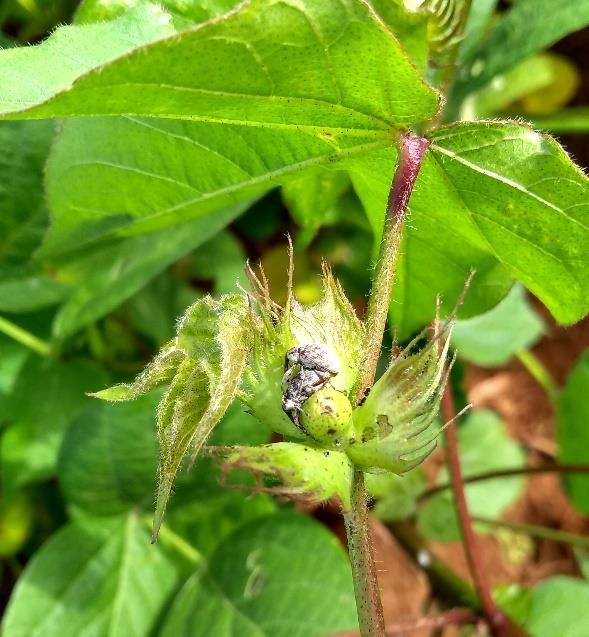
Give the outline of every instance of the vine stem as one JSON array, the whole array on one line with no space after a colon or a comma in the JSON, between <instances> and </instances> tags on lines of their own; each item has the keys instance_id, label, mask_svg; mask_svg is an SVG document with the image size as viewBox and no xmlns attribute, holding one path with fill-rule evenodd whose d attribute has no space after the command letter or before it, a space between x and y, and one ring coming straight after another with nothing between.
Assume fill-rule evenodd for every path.
<instances>
[{"instance_id":1,"label":"vine stem","mask_svg":"<svg viewBox=\"0 0 589 637\"><path fill-rule=\"evenodd\" d=\"M374 380L390 304L393 282L406 214L408 202L427 149L430 143L427 139L407 132L399 138L398 147L399 160L389 193L382 241L374 275L366 312L365 323L367 328L368 342L363 363L360 367L360 378L354 393L355 403L361 402Z\"/></svg>"},{"instance_id":2,"label":"vine stem","mask_svg":"<svg viewBox=\"0 0 589 637\"><path fill-rule=\"evenodd\" d=\"M473 521L488 526L509 529L530 536L561 543L569 544L583 548L589 548L589 538L581 535L547 527L523 523L510 522L496 519L479 516L472 516Z\"/></svg>"},{"instance_id":3,"label":"vine stem","mask_svg":"<svg viewBox=\"0 0 589 637\"><path fill-rule=\"evenodd\" d=\"M382 241L373 279L365 320L368 337L364 360L360 362L360 377L353 393L352 404L359 404L373 384L389 309L396 263L399 251L408 202L429 144L428 140L410 133L406 133L398 138L398 163L392 182L388 198ZM361 637L384 637L386 633L368 520L367 496L363 471L355 470L353 476L351 490L351 507L344 514Z\"/></svg>"},{"instance_id":4,"label":"vine stem","mask_svg":"<svg viewBox=\"0 0 589 637\"><path fill-rule=\"evenodd\" d=\"M508 477L532 475L549 473L566 474L589 474L589 464L560 464L558 465L548 465L533 467L522 467L510 469L496 470L478 474L470 475L463 478L464 484L469 484L494 479ZM427 499L435 494L453 487L451 483L444 483L426 489L419 497L420 501Z\"/></svg>"},{"instance_id":5,"label":"vine stem","mask_svg":"<svg viewBox=\"0 0 589 637\"><path fill-rule=\"evenodd\" d=\"M490 586L482 563L477 538L474 532L466 498L464 481L461 468L458 447L458 439L455 421L445 429L446 451L446 458L451 479L455 502L461 529L465 553L470 571L479 597L482 611L494 635L498 637L522 637L526 635L525 631L515 624L501 611L492 598ZM454 399L450 382L448 382L442 398L441 409L444 418L447 422L456 418Z\"/></svg>"},{"instance_id":6,"label":"vine stem","mask_svg":"<svg viewBox=\"0 0 589 637\"><path fill-rule=\"evenodd\" d=\"M51 345L35 336L34 335L8 320L0 316L0 331L11 338L39 354L46 357L51 356Z\"/></svg>"}]
</instances>

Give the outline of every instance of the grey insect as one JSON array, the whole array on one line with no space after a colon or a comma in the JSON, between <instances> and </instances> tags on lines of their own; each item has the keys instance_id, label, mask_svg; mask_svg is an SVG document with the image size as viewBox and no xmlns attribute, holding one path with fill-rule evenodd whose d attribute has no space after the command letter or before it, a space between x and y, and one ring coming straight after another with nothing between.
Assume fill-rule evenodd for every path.
<instances>
[{"instance_id":1,"label":"grey insect","mask_svg":"<svg viewBox=\"0 0 589 637\"><path fill-rule=\"evenodd\" d=\"M340 372L340 363L335 353L323 344L301 344L290 348L285 354L285 371L282 382L285 387L282 399L282 408L297 427L303 431L299 418L303 403L316 392L323 388L330 380Z\"/></svg>"}]
</instances>

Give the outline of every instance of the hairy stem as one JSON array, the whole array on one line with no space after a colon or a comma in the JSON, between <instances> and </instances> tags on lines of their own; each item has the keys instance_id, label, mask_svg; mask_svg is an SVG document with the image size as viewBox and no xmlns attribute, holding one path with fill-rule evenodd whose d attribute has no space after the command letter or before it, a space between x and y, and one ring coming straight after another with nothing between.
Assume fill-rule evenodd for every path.
<instances>
[{"instance_id":1,"label":"hairy stem","mask_svg":"<svg viewBox=\"0 0 589 637\"><path fill-rule=\"evenodd\" d=\"M452 423L445 430L447 464L451 478L455 502L460 524L465 552L470 571L480 600L482 611L494 635L498 637L514 637L526 635L523 629L512 623L509 619L498 607L493 600L490 587L482 561L477 539L474 532L466 498L464 482L459 457L456 424ZM450 421L456 417L456 413L452 391L451 383L448 383L443 394L441 408L444 419Z\"/></svg>"},{"instance_id":2,"label":"hairy stem","mask_svg":"<svg viewBox=\"0 0 589 637\"><path fill-rule=\"evenodd\" d=\"M585 464L560 464L558 465L547 465L535 467L522 467L510 469L496 470L474 475L463 477L463 482L467 484L500 478L527 475L531 475L547 473L570 474L589 474L589 465ZM440 492L448 489L452 487L452 483L445 483L426 489L419 497L419 501L424 500Z\"/></svg>"},{"instance_id":3,"label":"hairy stem","mask_svg":"<svg viewBox=\"0 0 589 637\"><path fill-rule=\"evenodd\" d=\"M0 332L1 332L41 355L46 357L51 355L52 349L50 344L42 340L15 324L0 316Z\"/></svg>"},{"instance_id":4,"label":"hairy stem","mask_svg":"<svg viewBox=\"0 0 589 637\"><path fill-rule=\"evenodd\" d=\"M372 385L374 381L390 304L393 282L406 214L408 202L424 158L425 153L430 143L427 139L406 132L400 139L398 146L398 164L389 193L382 241L374 275L372 287L368 302L365 321L369 340L367 344L364 360L360 366L361 371L359 380L354 393L355 403L360 402Z\"/></svg>"},{"instance_id":5,"label":"hairy stem","mask_svg":"<svg viewBox=\"0 0 589 637\"><path fill-rule=\"evenodd\" d=\"M354 472L351 496L351 510L344 512L344 517L353 578L360 631L361 637L384 637L385 633L384 617L376 573L373 549L368 520L367 495L365 486L364 473L358 470Z\"/></svg>"},{"instance_id":6,"label":"hairy stem","mask_svg":"<svg viewBox=\"0 0 589 637\"><path fill-rule=\"evenodd\" d=\"M381 246L370 293L365 321L369 338L364 359L360 365L360 377L352 397L353 404L357 405L364 397L374 381L390 304L394 275L408 202L429 144L428 140L410 133L406 133L400 137L398 145L398 163L389 193ZM361 637L384 637L385 626L368 521L367 498L363 471L355 471L351 488L351 509L344 514L360 627Z\"/></svg>"}]
</instances>

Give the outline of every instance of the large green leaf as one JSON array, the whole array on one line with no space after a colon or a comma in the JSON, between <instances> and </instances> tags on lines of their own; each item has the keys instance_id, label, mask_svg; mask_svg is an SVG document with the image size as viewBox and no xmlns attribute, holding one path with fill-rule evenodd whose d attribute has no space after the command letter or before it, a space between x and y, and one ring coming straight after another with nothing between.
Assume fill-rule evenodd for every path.
<instances>
[{"instance_id":1,"label":"large green leaf","mask_svg":"<svg viewBox=\"0 0 589 637\"><path fill-rule=\"evenodd\" d=\"M428 118L437 110L437 96L422 82L391 32L378 20L367 4L356 0L302 0L296 4L251 0L225 17L140 48L146 40L170 33L169 16L155 5L140 6L110 23L61 28L37 48L4 50L0 58L0 74L7 87L0 100L0 112L11 118L48 118L83 115L128 114L183 118L212 122L232 122L268 128L306 128L317 134L349 132L363 135L366 130L379 137L392 125L405 125ZM215 72L211 72L211 59L215 60ZM388 59L385 69L378 62Z\"/></svg>"},{"instance_id":2,"label":"large green leaf","mask_svg":"<svg viewBox=\"0 0 589 637\"><path fill-rule=\"evenodd\" d=\"M482 47L476 50L470 76L464 83L461 90L471 91L483 86L496 75L508 69L521 60L539 51L544 50L569 33L579 30L589 24L589 0L518 0L509 11L505 12L492 31Z\"/></svg>"},{"instance_id":3,"label":"large green leaf","mask_svg":"<svg viewBox=\"0 0 589 637\"><path fill-rule=\"evenodd\" d=\"M524 462L524 455L518 444L507 436L503 424L497 415L490 411L473 411L458 430L460 458L464 476L495 470L520 467ZM507 507L514 503L523 490L523 477L499 478L467 485L466 494L471 514L489 517L499 517ZM419 513L418 521L421 531L429 538L442 541L451 541L460 539L460 532L452 495L452 491L448 489L433 496L427 500ZM443 484L449 481L448 472L444 469L440 472L439 479Z\"/></svg>"},{"instance_id":4,"label":"large green leaf","mask_svg":"<svg viewBox=\"0 0 589 637\"><path fill-rule=\"evenodd\" d=\"M587 179L554 140L518 123L480 122L459 124L438 129L431 134L432 141L410 203L410 215L398 270L392 314L402 333L407 334L433 317L436 293L441 293L447 311L451 310L471 267L477 272L464 306L464 317L487 310L508 291L511 277L518 278L545 303L559 322L572 323L589 311L589 298L585 292L589 283L589 270L585 267L589 242L589 188ZM381 228L394 160L394 153L380 151L366 158L349 161L355 186L366 207L375 230Z\"/></svg>"},{"instance_id":5,"label":"large green leaf","mask_svg":"<svg viewBox=\"0 0 589 637\"><path fill-rule=\"evenodd\" d=\"M0 453L2 472L3 489L8 492L28 483L49 478L55 473L58 453L66 428L84 409L92 406L92 401L85 396L85 392L105 382L105 374L85 360L74 360L64 363L32 357L27 362L9 396L4 399L2 416L10 422L2 434Z\"/></svg>"},{"instance_id":6,"label":"large green leaf","mask_svg":"<svg viewBox=\"0 0 589 637\"><path fill-rule=\"evenodd\" d=\"M128 636L133 637L147 637L152 634L159 616L165 608L178 582L176 570L159 548L149 544L149 537L144 524L131 513L124 519L102 524L75 524L67 526L50 539L32 559L14 589L3 623L3 634L9 637L77 637L84 634L100 637Z\"/></svg>"},{"instance_id":7,"label":"large green leaf","mask_svg":"<svg viewBox=\"0 0 589 637\"><path fill-rule=\"evenodd\" d=\"M576 364L567 379L564 389L559 397L557 405L557 438L559 447L558 456L561 463L589 463L589 404L587 400L589 393L589 352L585 352ZM589 477L581 475L568 475L564 481L569 495L576 508L584 514L589 514Z\"/></svg>"},{"instance_id":8,"label":"large green leaf","mask_svg":"<svg viewBox=\"0 0 589 637\"><path fill-rule=\"evenodd\" d=\"M62 93L56 84L49 101L12 115L16 117L74 115L123 114L125 119L67 123L49 165L48 193L54 221L47 250L69 250L107 235L139 233L166 227L250 197L286 180L290 174L305 167L330 164L341 157L392 144L392 131L431 117L438 105L438 96L424 84L390 31L361 0L344 0L345 12L340 2L309 0L294 5L254 0L221 19L204 24L166 40L155 42L78 78ZM85 28L120 29L122 19L128 24L134 11L107 24L76 27L68 44L51 39L38 50L23 50L22 57L50 61L53 55L74 55ZM0 56L0 61L18 68L19 60ZM169 120L140 119L141 114ZM382 59L389 61L384 70L379 67ZM211 73L210 60L215 59L215 71Z\"/></svg>"},{"instance_id":9,"label":"large green leaf","mask_svg":"<svg viewBox=\"0 0 589 637\"><path fill-rule=\"evenodd\" d=\"M346 556L336 539L314 521L292 513L281 513L240 528L220 545L208 564L190 579L177 597L164 623L161 637L229 637L236 634L242 637L316 637L354 629L357 625L351 574Z\"/></svg>"}]
</instances>

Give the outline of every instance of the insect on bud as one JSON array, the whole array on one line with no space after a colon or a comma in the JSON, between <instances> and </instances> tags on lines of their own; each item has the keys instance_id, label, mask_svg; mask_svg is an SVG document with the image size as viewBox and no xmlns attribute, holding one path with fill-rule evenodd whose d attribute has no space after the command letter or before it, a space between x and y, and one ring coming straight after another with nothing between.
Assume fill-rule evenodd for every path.
<instances>
[{"instance_id":1,"label":"insect on bud","mask_svg":"<svg viewBox=\"0 0 589 637\"><path fill-rule=\"evenodd\" d=\"M306 400L302 407L300 418L300 425L308 435L319 443L336 447L346 447L354 440L354 432L352 422L352 406L346 395L330 386L326 386Z\"/></svg>"}]
</instances>

